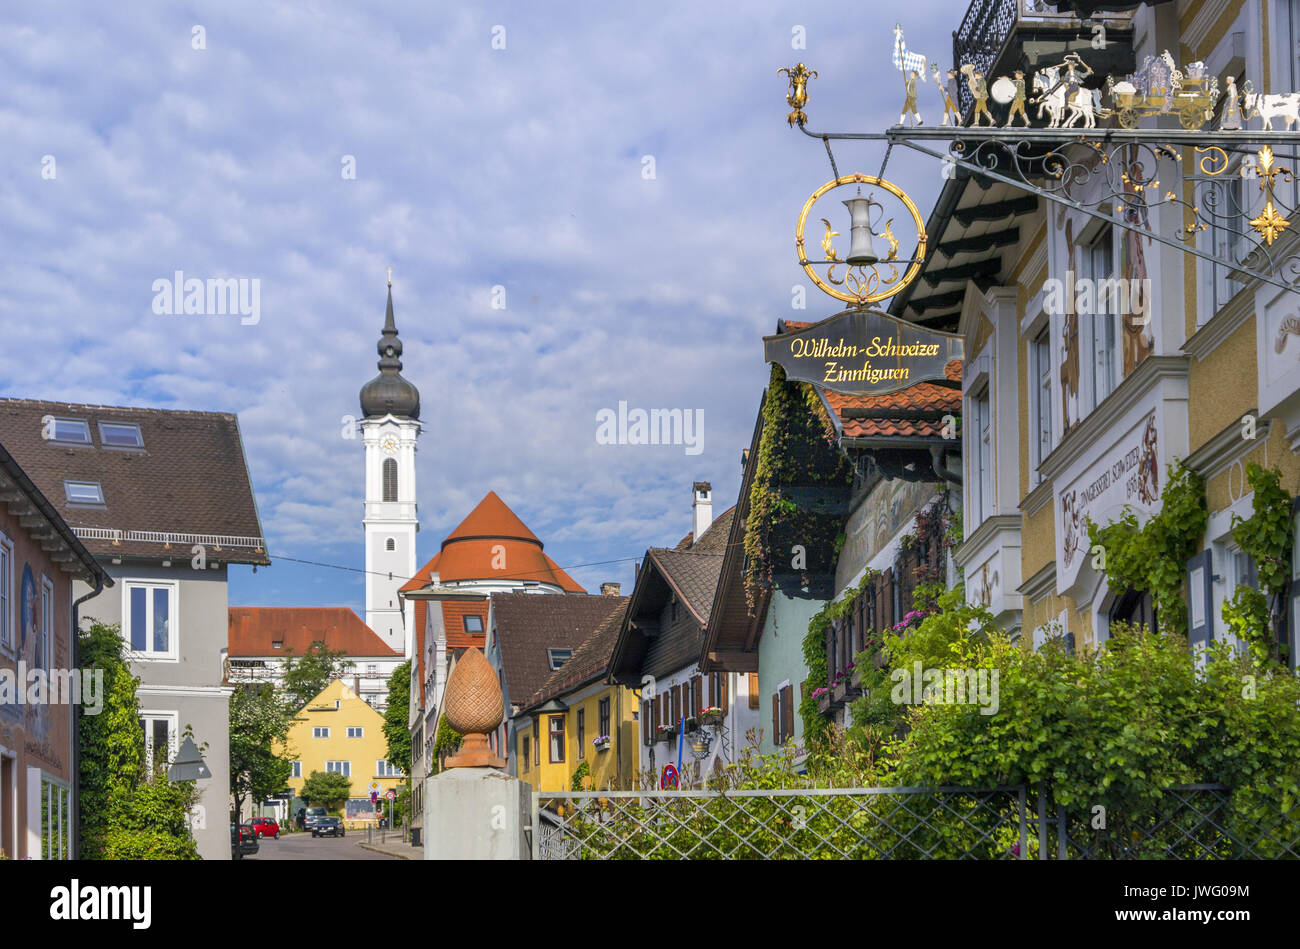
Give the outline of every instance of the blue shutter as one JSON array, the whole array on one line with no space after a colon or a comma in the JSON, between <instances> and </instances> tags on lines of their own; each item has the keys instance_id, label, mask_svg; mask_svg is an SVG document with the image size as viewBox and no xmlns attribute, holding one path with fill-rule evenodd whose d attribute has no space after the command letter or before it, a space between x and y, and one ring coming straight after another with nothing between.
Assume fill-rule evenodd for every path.
<instances>
[{"instance_id":1,"label":"blue shutter","mask_svg":"<svg viewBox=\"0 0 1300 949\"><path fill-rule=\"evenodd\" d=\"M1206 646L1213 641L1213 585L1212 552L1208 549L1187 561L1187 593L1189 608L1189 646L1194 650L1199 646Z\"/></svg>"}]
</instances>

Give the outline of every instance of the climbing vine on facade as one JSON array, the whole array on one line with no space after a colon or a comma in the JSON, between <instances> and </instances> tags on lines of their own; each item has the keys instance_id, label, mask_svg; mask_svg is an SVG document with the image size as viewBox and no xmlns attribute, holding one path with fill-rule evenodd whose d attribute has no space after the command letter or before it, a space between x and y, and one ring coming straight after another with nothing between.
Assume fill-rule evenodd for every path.
<instances>
[{"instance_id":1,"label":"climbing vine on facade","mask_svg":"<svg viewBox=\"0 0 1300 949\"><path fill-rule=\"evenodd\" d=\"M853 481L852 465L837 445L835 429L817 393L810 384L787 381L783 370L775 364L762 408L763 426L750 492L744 544L746 556L744 578L747 599L752 609L763 591L772 589L781 573L794 573L802 576L833 571L836 547L843 528L843 514L818 510L794 499L792 489L847 489Z\"/></svg>"},{"instance_id":2,"label":"climbing vine on facade","mask_svg":"<svg viewBox=\"0 0 1300 949\"><path fill-rule=\"evenodd\" d=\"M1187 635L1187 604L1183 588L1187 561L1197 552L1199 540L1209 520L1204 478L1177 460L1169 466L1166 486L1161 495L1161 509L1141 525L1134 511L1128 507L1117 521L1101 526L1089 519L1087 523L1089 550L1083 553L1105 574L1112 589L1118 591L1129 589L1152 594L1161 631Z\"/></svg>"},{"instance_id":3,"label":"climbing vine on facade","mask_svg":"<svg viewBox=\"0 0 1300 949\"><path fill-rule=\"evenodd\" d=\"M1280 599L1288 584L1291 571L1291 539L1292 499L1281 486L1281 474L1277 468L1266 469L1252 462L1246 468L1246 480L1254 493L1250 518L1234 516L1231 532L1234 540L1255 563L1260 590L1239 583L1231 600L1225 600L1222 611L1223 620L1239 638L1248 644L1259 660L1283 658L1273 632L1273 611L1269 608L1268 596Z\"/></svg>"}]
</instances>

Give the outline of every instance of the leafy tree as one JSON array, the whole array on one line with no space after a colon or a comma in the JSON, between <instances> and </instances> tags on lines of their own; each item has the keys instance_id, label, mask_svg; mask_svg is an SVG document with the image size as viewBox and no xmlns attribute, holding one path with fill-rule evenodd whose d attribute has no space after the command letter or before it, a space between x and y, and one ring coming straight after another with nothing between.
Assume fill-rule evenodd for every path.
<instances>
[{"instance_id":1,"label":"leafy tree","mask_svg":"<svg viewBox=\"0 0 1300 949\"><path fill-rule=\"evenodd\" d=\"M78 740L81 751L79 775L79 826L80 854L83 859L199 859L188 822L188 813L198 797L194 782L171 782L160 765L150 774L145 767L143 734L139 726L138 679L131 675L124 655L125 645L117 626L95 622L80 634L81 667L103 673L103 708L99 715L82 714L78 723Z\"/></svg>"},{"instance_id":2,"label":"leafy tree","mask_svg":"<svg viewBox=\"0 0 1300 949\"><path fill-rule=\"evenodd\" d=\"M331 681L343 677L352 667L352 662L346 659L344 650L329 649L323 641L316 641L300 656L295 656L291 649L286 650L282 688L295 711L303 707L328 686Z\"/></svg>"},{"instance_id":3,"label":"leafy tree","mask_svg":"<svg viewBox=\"0 0 1300 949\"><path fill-rule=\"evenodd\" d=\"M408 775L411 771L411 737L408 724L410 700L410 679L411 661L407 660L394 670L388 681L388 702L384 716L383 732L387 742L387 760Z\"/></svg>"},{"instance_id":4,"label":"leafy tree","mask_svg":"<svg viewBox=\"0 0 1300 949\"><path fill-rule=\"evenodd\" d=\"M300 795L312 805L325 807L329 811L337 810L351 795L351 780L338 772L329 772L313 771L305 781Z\"/></svg>"},{"instance_id":5,"label":"leafy tree","mask_svg":"<svg viewBox=\"0 0 1300 949\"><path fill-rule=\"evenodd\" d=\"M229 719L229 742L231 793L234 798L236 814L241 814L245 799L259 801L284 790L292 769L290 758L276 754L275 747L283 747L292 721L293 711L278 697L270 684L257 684L237 688L230 700Z\"/></svg>"}]
</instances>

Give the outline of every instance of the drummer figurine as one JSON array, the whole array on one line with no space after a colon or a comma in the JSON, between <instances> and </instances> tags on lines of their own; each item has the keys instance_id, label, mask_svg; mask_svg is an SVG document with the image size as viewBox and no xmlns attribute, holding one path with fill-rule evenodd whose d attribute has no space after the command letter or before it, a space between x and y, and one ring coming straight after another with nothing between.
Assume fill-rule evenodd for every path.
<instances>
[{"instance_id":1,"label":"drummer figurine","mask_svg":"<svg viewBox=\"0 0 1300 949\"><path fill-rule=\"evenodd\" d=\"M906 96L898 125L902 126L910 113L914 119L913 127L919 126L923 124L917 105L917 80L919 73L915 68L907 72L905 80L905 90Z\"/></svg>"},{"instance_id":2,"label":"drummer figurine","mask_svg":"<svg viewBox=\"0 0 1300 949\"><path fill-rule=\"evenodd\" d=\"M987 117L989 126L994 128L997 124L988 108L989 91L982 72L976 70L971 74L968 84L975 101L971 127L979 126L981 115Z\"/></svg>"},{"instance_id":3,"label":"drummer figurine","mask_svg":"<svg viewBox=\"0 0 1300 949\"><path fill-rule=\"evenodd\" d=\"M942 124L947 127L951 116L951 124L955 127L961 127L961 114L959 108L959 95L957 75L957 70L953 68L948 68L946 81L941 79L938 64L931 62L932 74L940 93L944 108L944 116Z\"/></svg>"},{"instance_id":4,"label":"drummer figurine","mask_svg":"<svg viewBox=\"0 0 1300 949\"><path fill-rule=\"evenodd\" d=\"M1026 90L1024 74L1022 70L1015 70L1013 79L1008 80L1014 87L1014 93L1010 103L1009 113L1004 128L1009 128L1012 124L1014 117L1017 113L1022 117L1024 126L1029 128L1030 124L1025 108L1026 96Z\"/></svg>"}]
</instances>

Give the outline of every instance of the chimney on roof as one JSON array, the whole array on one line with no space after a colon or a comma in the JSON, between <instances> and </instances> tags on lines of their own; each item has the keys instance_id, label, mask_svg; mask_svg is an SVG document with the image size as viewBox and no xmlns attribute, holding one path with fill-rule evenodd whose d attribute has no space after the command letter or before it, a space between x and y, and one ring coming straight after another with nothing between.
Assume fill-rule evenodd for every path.
<instances>
[{"instance_id":1,"label":"chimney on roof","mask_svg":"<svg viewBox=\"0 0 1300 949\"><path fill-rule=\"evenodd\" d=\"M600 587L602 596L620 596L621 584L617 582L603 582Z\"/></svg>"},{"instance_id":2,"label":"chimney on roof","mask_svg":"<svg viewBox=\"0 0 1300 949\"><path fill-rule=\"evenodd\" d=\"M696 544L712 523L713 516L712 511L711 486L710 482L694 482L693 487L693 530L692 545Z\"/></svg>"}]
</instances>

